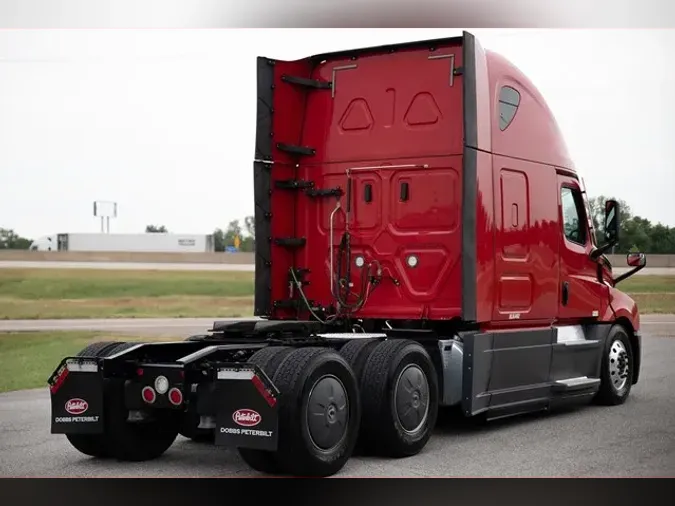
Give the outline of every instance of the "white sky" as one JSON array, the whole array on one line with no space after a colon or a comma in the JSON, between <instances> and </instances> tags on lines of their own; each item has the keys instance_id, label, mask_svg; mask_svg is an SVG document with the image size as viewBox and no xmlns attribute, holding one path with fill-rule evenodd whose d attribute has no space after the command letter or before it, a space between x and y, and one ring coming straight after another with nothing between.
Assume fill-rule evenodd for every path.
<instances>
[{"instance_id":1,"label":"white sky","mask_svg":"<svg viewBox=\"0 0 675 506\"><path fill-rule=\"evenodd\" d=\"M171 232L204 233L253 213L253 160L256 116L255 57L259 55L289 60L327 51L457 34L460 30L336 30L8 30L0 31L0 225L32 238L53 233L98 231L101 225L92 215L93 200L118 201L119 217L111 223L111 232L142 232L148 223L165 224ZM634 213L675 227L673 160L675 156L675 71L665 55L675 47L675 30L490 30L472 29L484 47L501 53L522 69L542 92L556 116L591 195L610 194L628 201Z\"/></svg>"}]
</instances>

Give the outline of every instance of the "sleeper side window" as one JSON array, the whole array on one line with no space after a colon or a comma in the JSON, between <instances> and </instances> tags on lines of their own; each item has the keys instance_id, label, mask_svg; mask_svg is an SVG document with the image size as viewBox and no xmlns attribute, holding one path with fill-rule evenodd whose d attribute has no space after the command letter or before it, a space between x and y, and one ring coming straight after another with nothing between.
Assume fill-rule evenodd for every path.
<instances>
[{"instance_id":1,"label":"sleeper side window","mask_svg":"<svg viewBox=\"0 0 675 506\"><path fill-rule=\"evenodd\" d=\"M585 245L587 241L587 236L583 211L583 205L580 191L567 187L562 187L561 192L561 201L563 225L563 231L566 238L572 242L581 245Z\"/></svg>"},{"instance_id":2,"label":"sleeper side window","mask_svg":"<svg viewBox=\"0 0 675 506\"><path fill-rule=\"evenodd\" d=\"M520 93L515 89L509 86L503 86L500 91L499 100L500 131L504 131L511 123L515 116L520 103Z\"/></svg>"}]
</instances>

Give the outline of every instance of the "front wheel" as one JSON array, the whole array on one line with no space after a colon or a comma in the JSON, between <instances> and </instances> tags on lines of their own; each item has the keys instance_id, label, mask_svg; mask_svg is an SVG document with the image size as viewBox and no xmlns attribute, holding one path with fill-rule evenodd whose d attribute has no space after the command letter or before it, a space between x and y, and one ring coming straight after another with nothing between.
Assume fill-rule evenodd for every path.
<instances>
[{"instance_id":1,"label":"front wheel","mask_svg":"<svg viewBox=\"0 0 675 506\"><path fill-rule=\"evenodd\" d=\"M628 333L622 326L616 325L610 331L603 352L601 371L601 383L600 388L594 400L597 404L610 406L623 404L628 397L631 390L633 377L633 352Z\"/></svg>"}]
</instances>

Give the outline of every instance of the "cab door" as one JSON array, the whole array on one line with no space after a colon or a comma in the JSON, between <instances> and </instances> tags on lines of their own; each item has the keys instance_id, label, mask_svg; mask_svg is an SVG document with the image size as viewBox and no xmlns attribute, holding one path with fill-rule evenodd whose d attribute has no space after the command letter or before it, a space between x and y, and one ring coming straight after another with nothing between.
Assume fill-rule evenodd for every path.
<instances>
[{"instance_id":1,"label":"cab door","mask_svg":"<svg viewBox=\"0 0 675 506\"><path fill-rule=\"evenodd\" d=\"M558 320L576 320L590 318L597 318L606 304L609 294L608 287L598 279L597 263L591 260L590 256L593 246L581 188L578 179L563 175L558 175L558 196L560 227L560 262Z\"/></svg>"}]
</instances>

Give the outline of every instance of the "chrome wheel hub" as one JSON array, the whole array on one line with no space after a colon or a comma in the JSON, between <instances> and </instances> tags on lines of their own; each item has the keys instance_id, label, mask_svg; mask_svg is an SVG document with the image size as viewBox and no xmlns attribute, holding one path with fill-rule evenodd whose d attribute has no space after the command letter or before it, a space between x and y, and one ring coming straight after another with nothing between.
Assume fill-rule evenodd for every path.
<instances>
[{"instance_id":1,"label":"chrome wheel hub","mask_svg":"<svg viewBox=\"0 0 675 506\"><path fill-rule=\"evenodd\" d=\"M617 340L611 346L608 359L609 361L609 373L612 384L616 391L620 391L625 387L628 380L629 370L629 357L626 348L622 342Z\"/></svg>"}]
</instances>

